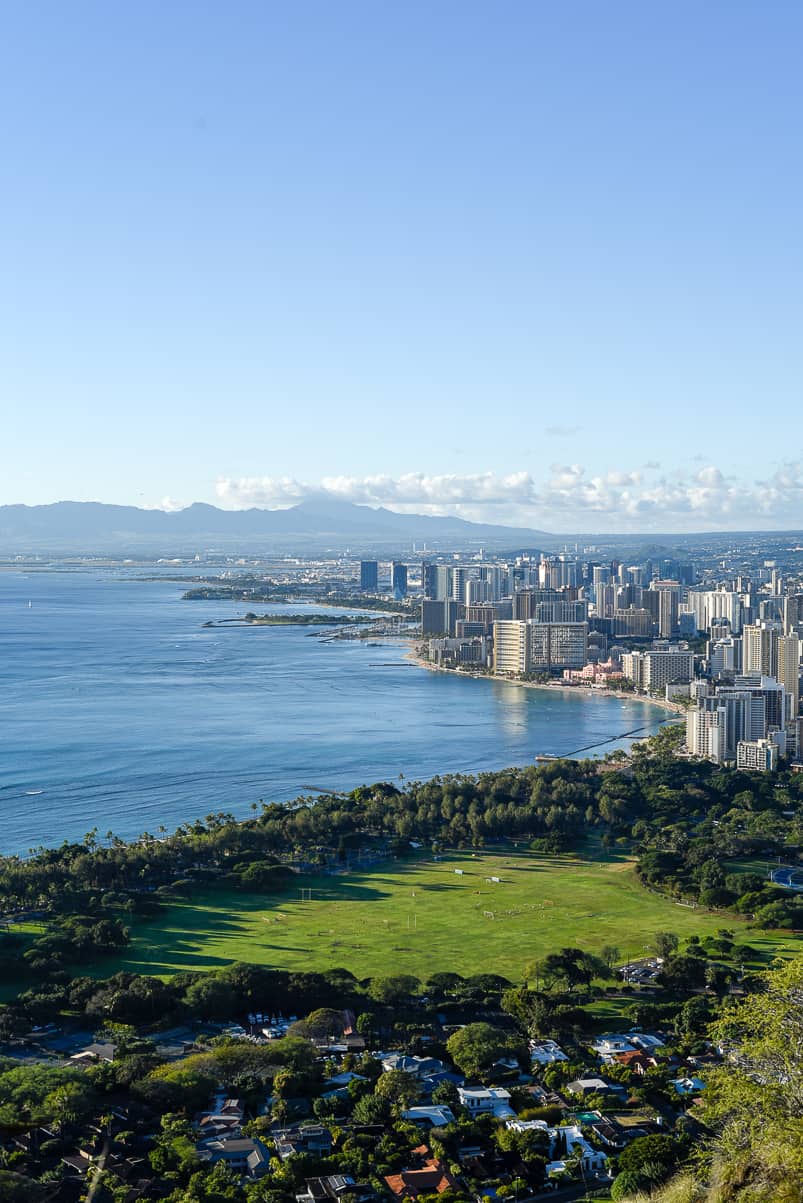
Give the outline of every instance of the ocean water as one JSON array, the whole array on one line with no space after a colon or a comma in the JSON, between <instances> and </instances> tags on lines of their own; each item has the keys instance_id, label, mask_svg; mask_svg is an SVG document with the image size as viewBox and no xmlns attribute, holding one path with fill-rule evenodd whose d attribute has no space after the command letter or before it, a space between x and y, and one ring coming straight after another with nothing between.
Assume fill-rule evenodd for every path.
<instances>
[{"instance_id":1,"label":"ocean water","mask_svg":"<svg viewBox=\"0 0 803 1203\"><path fill-rule=\"evenodd\" d=\"M567 755L591 746L602 752L629 744L628 732L657 730L664 718L657 708L635 700L524 689L512 684L433 673L405 661L406 645L319 641L305 628L204 628L202 623L244 613L244 603L182 600L180 583L142 580L118 570L35 571L0 570L0 852L9 854L82 836L94 827L129 839L223 809L245 817L256 800L287 800L314 788L343 789L378 780L421 779L444 772L473 772L529 762L540 753Z\"/></svg>"}]
</instances>

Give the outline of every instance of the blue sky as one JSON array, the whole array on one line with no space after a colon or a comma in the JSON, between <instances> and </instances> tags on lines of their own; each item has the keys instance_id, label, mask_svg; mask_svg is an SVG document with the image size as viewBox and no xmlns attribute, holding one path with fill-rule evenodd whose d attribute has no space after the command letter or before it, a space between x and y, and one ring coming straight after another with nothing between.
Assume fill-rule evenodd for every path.
<instances>
[{"instance_id":1,"label":"blue sky","mask_svg":"<svg viewBox=\"0 0 803 1203\"><path fill-rule=\"evenodd\" d=\"M0 502L45 502L67 497L166 506L207 499L224 505L279 504L318 494L567 531L774 527L803 525L803 243L802 76L803 8L798 4L488 3L217 3L55 4L6 5L0 14Z\"/></svg>"}]
</instances>

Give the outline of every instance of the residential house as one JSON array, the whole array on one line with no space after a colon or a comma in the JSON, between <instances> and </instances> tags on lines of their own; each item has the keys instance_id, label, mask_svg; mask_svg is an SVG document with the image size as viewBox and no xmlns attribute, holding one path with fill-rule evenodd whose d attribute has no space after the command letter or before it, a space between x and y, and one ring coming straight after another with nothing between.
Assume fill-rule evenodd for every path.
<instances>
[{"instance_id":1,"label":"residential house","mask_svg":"<svg viewBox=\"0 0 803 1203\"><path fill-rule=\"evenodd\" d=\"M401 1070L416 1078L421 1079L445 1072L446 1068L443 1062L436 1058L431 1057L409 1056L399 1052L376 1054L381 1060L383 1071Z\"/></svg>"},{"instance_id":2,"label":"residential house","mask_svg":"<svg viewBox=\"0 0 803 1203\"><path fill-rule=\"evenodd\" d=\"M628 1036L619 1034L600 1036L592 1043L591 1047L604 1063L611 1063L616 1055L636 1051L636 1047Z\"/></svg>"},{"instance_id":3,"label":"residential house","mask_svg":"<svg viewBox=\"0 0 803 1203\"><path fill-rule=\"evenodd\" d=\"M323 1085L327 1088L337 1088L347 1086L353 1081L367 1081L365 1076L349 1071L345 1071L326 1080Z\"/></svg>"},{"instance_id":4,"label":"residential house","mask_svg":"<svg viewBox=\"0 0 803 1203\"><path fill-rule=\"evenodd\" d=\"M596 1093L608 1093L614 1088L604 1080L598 1077L589 1077L587 1078L580 1078L566 1084L565 1091L580 1095Z\"/></svg>"},{"instance_id":5,"label":"residential house","mask_svg":"<svg viewBox=\"0 0 803 1203\"><path fill-rule=\"evenodd\" d=\"M510 1092L503 1088L494 1087L488 1088L459 1086L458 1093L460 1104L473 1114L489 1113L500 1119L515 1118L515 1113L510 1106Z\"/></svg>"},{"instance_id":6,"label":"residential house","mask_svg":"<svg viewBox=\"0 0 803 1203\"><path fill-rule=\"evenodd\" d=\"M612 1149L618 1150L624 1147L628 1142L628 1135L624 1128L614 1120L603 1116L599 1113L594 1113L600 1116L589 1124L590 1129L601 1143Z\"/></svg>"},{"instance_id":7,"label":"residential house","mask_svg":"<svg viewBox=\"0 0 803 1203\"><path fill-rule=\"evenodd\" d=\"M391 1194L398 1200L411 1198L415 1199L421 1194L442 1193L447 1190L456 1188L457 1184L448 1167L442 1160L433 1158L427 1146L423 1145L412 1151L411 1165L399 1173L385 1176L384 1180Z\"/></svg>"},{"instance_id":8,"label":"residential house","mask_svg":"<svg viewBox=\"0 0 803 1203\"><path fill-rule=\"evenodd\" d=\"M295 1196L298 1203L329 1203L335 1201L346 1200L350 1203L365 1203L374 1197L375 1192L372 1186L366 1183L357 1183L354 1178L348 1175L330 1175L322 1177L305 1179L305 1190Z\"/></svg>"},{"instance_id":9,"label":"residential house","mask_svg":"<svg viewBox=\"0 0 803 1203\"><path fill-rule=\"evenodd\" d=\"M227 1137L231 1138L240 1136L245 1112L241 1100L220 1095L216 1097L210 1110L196 1117L196 1123L199 1128L204 1139L219 1137Z\"/></svg>"},{"instance_id":10,"label":"residential house","mask_svg":"<svg viewBox=\"0 0 803 1203\"><path fill-rule=\"evenodd\" d=\"M96 1063L101 1061L108 1062L113 1062L116 1050L116 1044L109 1042L92 1042L83 1049L70 1057L71 1061L77 1064L84 1062Z\"/></svg>"},{"instance_id":11,"label":"residential house","mask_svg":"<svg viewBox=\"0 0 803 1203\"><path fill-rule=\"evenodd\" d=\"M212 1139L201 1142L196 1146L199 1157L213 1165L224 1164L232 1173L244 1177L256 1178L266 1173L269 1168L270 1155L265 1145L258 1139L239 1137L228 1139Z\"/></svg>"},{"instance_id":12,"label":"residential house","mask_svg":"<svg viewBox=\"0 0 803 1203\"><path fill-rule=\"evenodd\" d=\"M547 1171L554 1173L563 1172L566 1167L564 1162L561 1168L557 1168L560 1156L571 1157L575 1154L580 1154L582 1172L595 1174L607 1172L608 1157L604 1152L594 1149L584 1137L579 1125L566 1125L559 1127L551 1127L541 1120L528 1120L524 1121L516 1119L506 1122L507 1129L518 1132L531 1131L542 1131L549 1142L549 1153L555 1160L547 1166Z\"/></svg>"},{"instance_id":13,"label":"residential house","mask_svg":"<svg viewBox=\"0 0 803 1203\"><path fill-rule=\"evenodd\" d=\"M416 1123L428 1123L432 1126L443 1127L454 1122L455 1118L449 1106L429 1105L431 1106L414 1106L402 1112L402 1117Z\"/></svg>"},{"instance_id":14,"label":"residential house","mask_svg":"<svg viewBox=\"0 0 803 1203\"><path fill-rule=\"evenodd\" d=\"M640 1050L635 1050L631 1052L616 1054L613 1061L624 1066L639 1076L643 1076L649 1068L655 1068L658 1064L656 1058Z\"/></svg>"},{"instance_id":15,"label":"residential house","mask_svg":"<svg viewBox=\"0 0 803 1203\"><path fill-rule=\"evenodd\" d=\"M535 1064L543 1066L559 1062L567 1062L569 1058L556 1042L552 1040L535 1041L531 1040L529 1046L531 1061Z\"/></svg>"},{"instance_id":16,"label":"residential house","mask_svg":"<svg viewBox=\"0 0 803 1203\"><path fill-rule=\"evenodd\" d=\"M366 1081L367 1079L362 1075L347 1071L335 1076L324 1082L324 1090L321 1097L325 1099L338 1098L343 1098L347 1099L349 1095L348 1087L352 1081Z\"/></svg>"},{"instance_id":17,"label":"residential house","mask_svg":"<svg viewBox=\"0 0 803 1203\"><path fill-rule=\"evenodd\" d=\"M665 1042L659 1037L653 1033L639 1032L631 1032L628 1037L632 1044L645 1052L652 1053L665 1046Z\"/></svg>"},{"instance_id":18,"label":"residential house","mask_svg":"<svg viewBox=\"0 0 803 1203\"><path fill-rule=\"evenodd\" d=\"M698 1077L682 1077L672 1082L671 1084L678 1094L685 1097L699 1093L705 1089L705 1083Z\"/></svg>"},{"instance_id":19,"label":"residential house","mask_svg":"<svg viewBox=\"0 0 803 1203\"><path fill-rule=\"evenodd\" d=\"M298 1127L274 1130L271 1134L278 1155L284 1162L291 1156L302 1154L312 1154L323 1157L327 1156L331 1153L333 1142L332 1134L325 1126L318 1124L308 1124Z\"/></svg>"}]
</instances>

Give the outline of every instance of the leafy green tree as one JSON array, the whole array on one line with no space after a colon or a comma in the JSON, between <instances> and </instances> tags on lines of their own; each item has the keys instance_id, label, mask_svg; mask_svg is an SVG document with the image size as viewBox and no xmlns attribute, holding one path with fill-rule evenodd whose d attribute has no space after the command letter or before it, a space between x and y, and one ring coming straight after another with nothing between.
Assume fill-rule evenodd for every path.
<instances>
[{"instance_id":1,"label":"leafy green tree","mask_svg":"<svg viewBox=\"0 0 803 1203\"><path fill-rule=\"evenodd\" d=\"M382 1074L376 1083L374 1093L377 1098L387 1101L392 1107L409 1107L421 1097L421 1087L418 1081L410 1074L402 1070L392 1070Z\"/></svg>"},{"instance_id":2,"label":"leafy green tree","mask_svg":"<svg viewBox=\"0 0 803 1203\"><path fill-rule=\"evenodd\" d=\"M203 977L191 984L187 989L184 996L184 1002L190 1014L206 1019L220 1020L231 1019L236 1012L238 1002L236 990L230 982L211 974Z\"/></svg>"},{"instance_id":3,"label":"leafy green tree","mask_svg":"<svg viewBox=\"0 0 803 1203\"><path fill-rule=\"evenodd\" d=\"M52 1188L48 1185L33 1180L28 1177L6 1169L0 1169L0 1198L5 1203L42 1203L51 1193Z\"/></svg>"},{"instance_id":4,"label":"leafy green tree","mask_svg":"<svg viewBox=\"0 0 803 1203\"><path fill-rule=\"evenodd\" d=\"M61 1126L73 1122L79 1122L90 1114L94 1099L94 1093L90 1079L78 1070L33 1064L16 1066L0 1073L0 1124L11 1129L52 1122Z\"/></svg>"},{"instance_id":5,"label":"leafy green tree","mask_svg":"<svg viewBox=\"0 0 803 1203\"><path fill-rule=\"evenodd\" d=\"M779 963L762 976L758 991L731 1005L713 1026L711 1036L732 1051L723 1066L706 1074L707 1089L703 1097L703 1119L717 1133L705 1152L709 1175L720 1183L723 1198L743 1200L770 1200L774 1203L798 1203L803 1173L803 971L803 956L786 963Z\"/></svg>"},{"instance_id":6,"label":"leafy green tree","mask_svg":"<svg viewBox=\"0 0 803 1203\"><path fill-rule=\"evenodd\" d=\"M383 1123L387 1120L390 1108L387 1100L375 1095L367 1095L356 1102L353 1112L354 1122L360 1124L372 1124Z\"/></svg>"},{"instance_id":7,"label":"leafy green tree","mask_svg":"<svg viewBox=\"0 0 803 1203\"><path fill-rule=\"evenodd\" d=\"M357 1018L356 1025L357 1032L369 1043L374 1037L376 1029L376 1015L370 1011L365 1011L360 1013Z\"/></svg>"},{"instance_id":8,"label":"leafy green tree","mask_svg":"<svg viewBox=\"0 0 803 1203\"><path fill-rule=\"evenodd\" d=\"M520 1050L518 1042L511 1038L510 1034L485 1022L480 1022L467 1025L450 1036L447 1042L448 1053L460 1070L469 1077L480 1077L500 1058L518 1054Z\"/></svg>"},{"instance_id":9,"label":"leafy green tree","mask_svg":"<svg viewBox=\"0 0 803 1203\"><path fill-rule=\"evenodd\" d=\"M452 1108L458 1105L459 1099L457 1088L453 1082L447 1080L439 1083L432 1091L432 1102L438 1105L448 1106Z\"/></svg>"},{"instance_id":10,"label":"leafy green tree","mask_svg":"<svg viewBox=\"0 0 803 1203\"><path fill-rule=\"evenodd\" d=\"M160 1175L167 1176L185 1173L197 1165L199 1160L191 1127L188 1121L182 1116L170 1114L162 1115L160 1132L154 1142L154 1146L149 1155L152 1168Z\"/></svg>"},{"instance_id":11,"label":"leafy green tree","mask_svg":"<svg viewBox=\"0 0 803 1203\"><path fill-rule=\"evenodd\" d=\"M167 1203L244 1203L246 1196L236 1177L221 1163L209 1170L200 1170L192 1174L186 1187L177 1189L168 1196Z\"/></svg>"},{"instance_id":12,"label":"leafy green tree","mask_svg":"<svg viewBox=\"0 0 803 1203\"><path fill-rule=\"evenodd\" d=\"M653 940L653 945L658 956L664 958L671 956L677 949L679 945L679 941L678 936L674 933L666 931L660 931L655 933Z\"/></svg>"},{"instance_id":13,"label":"leafy green tree","mask_svg":"<svg viewBox=\"0 0 803 1203\"><path fill-rule=\"evenodd\" d=\"M559 985L571 992L581 986L588 987L595 977L607 977L609 972L606 965L600 958L581 949L563 948L559 952L548 955L542 962L542 970L549 988Z\"/></svg>"},{"instance_id":14,"label":"leafy green tree","mask_svg":"<svg viewBox=\"0 0 803 1203\"><path fill-rule=\"evenodd\" d=\"M330 1037L341 1036L343 1032L343 1012L330 1008L319 1008L312 1012L304 1019L292 1024L287 1034L292 1037L300 1037L315 1040L324 1040Z\"/></svg>"},{"instance_id":15,"label":"leafy green tree","mask_svg":"<svg viewBox=\"0 0 803 1203\"><path fill-rule=\"evenodd\" d=\"M619 1155L618 1162L621 1171L630 1171L636 1173L643 1173L645 1167L661 1167L665 1172L665 1176L677 1162L680 1150L677 1142L670 1135L654 1134L635 1138Z\"/></svg>"},{"instance_id":16,"label":"leafy green tree","mask_svg":"<svg viewBox=\"0 0 803 1203\"><path fill-rule=\"evenodd\" d=\"M408 974L399 974L388 977L372 979L368 992L370 998L377 1002L387 1005L403 1005L410 1002L416 995L420 988L420 982L418 978Z\"/></svg>"}]
</instances>

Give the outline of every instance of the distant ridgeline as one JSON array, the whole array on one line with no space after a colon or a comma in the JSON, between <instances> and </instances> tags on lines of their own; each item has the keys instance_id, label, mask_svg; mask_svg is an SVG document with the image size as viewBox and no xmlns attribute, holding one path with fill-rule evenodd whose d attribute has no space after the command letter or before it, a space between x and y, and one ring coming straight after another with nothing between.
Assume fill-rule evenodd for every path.
<instances>
[{"instance_id":1,"label":"distant ridgeline","mask_svg":"<svg viewBox=\"0 0 803 1203\"><path fill-rule=\"evenodd\" d=\"M359 848L404 856L412 841L440 848L482 848L486 843L514 840L545 854L574 849L595 832L602 844L632 851L643 884L677 899L752 916L761 926L803 928L803 896L776 885L759 872L733 871L730 862L754 856L791 858L803 839L803 778L786 772L751 774L673 758L678 729L669 727L633 749L628 766L617 767L623 753L613 753L607 762L558 760L542 765L396 785L386 782L284 804L267 803L246 822L222 812L157 836L146 833L134 843L90 833L83 842L35 850L28 859L0 858L0 894L6 920L26 916L45 920L45 930L24 954L31 972L40 973L119 949L128 939L126 923L132 916L153 914L176 894L191 892L193 881L268 892L284 885L293 865L339 861ZM0 961L18 962L19 949L10 935L0 947Z\"/></svg>"}]
</instances>

